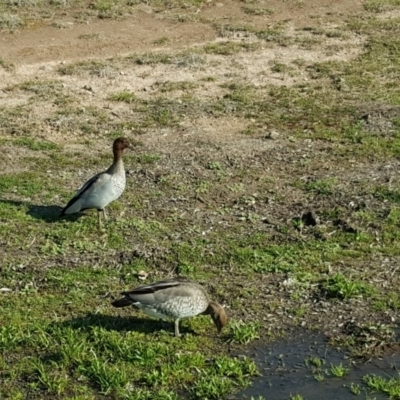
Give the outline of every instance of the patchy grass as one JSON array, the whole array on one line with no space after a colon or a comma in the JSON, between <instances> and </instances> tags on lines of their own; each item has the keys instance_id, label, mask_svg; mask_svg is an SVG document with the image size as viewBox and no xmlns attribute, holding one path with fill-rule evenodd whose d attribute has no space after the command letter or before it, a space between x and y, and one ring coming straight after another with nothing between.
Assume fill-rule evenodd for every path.
<instances>
[{"instance_id":1,"label":"patchy grass","mask_svg":"<svg viewBox=\"0 0 400 400\"><path fill-rule=\"evenodd\" d=\"M228 55L232 55L244 51L248 52L255 51L260 48L260 43L255 42L255 43L238 42L228 41L221 42L211 43L204 46L203 49L207 54Z\"/></svg>"},{"instance_id":2,"label":"patchy grass","mask_svg":"<svg viewBox=\"0 0 400 400\"><path fill-rule=\"evenodd\" d=\"M26 25L30 24L34 21L49 20L59 18L67 13L78 22L89 22L92 18L107 19L122 19L134 14L137 9L144 2L140 0L95 0L91 2L84 2L77 0L26 0L22 1L4 0L0 6L0 30L13 31ZM153 0L145 3L155 12L169 12L173 11L183 15L184 11L192 6L198 6L202 4L202 0L192 0L188 3L181 0L173 0L167 3L157 0Z\"/></svg>"},{"instance_id":3,"label":"patchy grass","mask_svg":"<svg viewBox=\"0 0 400 400\"><path fill-rule=\"evenodd\" d=\"M15 65L13 63L3 59L3 58L0 57L0 67L1 67L5 70L9 72L13 71L15 69Z\"/></svg>"},{"instance_id":4,"label":"patchy grass","mask_svg":"<svg viewBox=\"0 0 400 400\"><path fill-rule=\"evenodd\" d=\"M400 1L398 0L367 0L364 4L364 8L369 11L377 13L395 8L396 6L400 6Z\"/></svg>"},{"instance_id":5,"label":"patchy grass","mask_svg":"<svg viewBox=\"0 0 400 400\"><path fill-rule=\"evenodd\" d=\"M271 15L274 13L272 9L262 7L252 6L246 6L242 8L244 9L243 10L246 14L258 16Z\"/></svg>"}]
</instances>

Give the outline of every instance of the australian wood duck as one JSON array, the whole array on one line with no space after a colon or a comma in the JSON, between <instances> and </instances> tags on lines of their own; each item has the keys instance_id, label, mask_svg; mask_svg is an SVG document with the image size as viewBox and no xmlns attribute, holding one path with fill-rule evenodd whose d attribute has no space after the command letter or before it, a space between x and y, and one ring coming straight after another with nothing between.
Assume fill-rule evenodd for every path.
<instances>
[{"instance_id":1,"label":"australian wood duck","mask_svg":"<svg viewBox=\"0 0 400 400\"><path fill-rule=\"evenodd\" d=\"M115 307L123 307L131 305L142 310L148 315L159 318L170 318L175 320L175 336L180 336L179 329L179 322L181 318L190 317L202 314L210 315L219 333L227 322L227 316L223 307L216 302L210 300L204 288L200 285L187 279L175 278L160 281L146 285L140 286L132 290L121 293L124 297L111 303Z\"/></svg>"},{"instance_id":2,"label":"australian wood duck","mask_svg":"<svg viewBox=\"0 0 400 400\"><path fill-rule=\"evenodd\" d=\"M131 147L130 143L127 138L119 137L113 142L113 149L114 159L112 165L106 170L94 176L84 184L61 212L61 216L78 212L88 209L98 209L98 219L99 225L101 225L100 212L103 212L104 219L107 219L105 208L111 202L119 198L125 189L126 179L124 166L122 158L124 149Z\"/></svg>"}]
</instances>

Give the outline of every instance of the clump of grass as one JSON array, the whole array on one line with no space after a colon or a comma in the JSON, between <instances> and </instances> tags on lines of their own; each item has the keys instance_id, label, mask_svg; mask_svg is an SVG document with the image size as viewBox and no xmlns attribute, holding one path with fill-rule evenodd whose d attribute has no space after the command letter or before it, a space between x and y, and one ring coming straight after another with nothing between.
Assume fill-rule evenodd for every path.
<instances>
[{"instance_id":1,"label":"clump of grass","mask_svg":"<svg viewBox=\"0 0 400 400\"><path fill-rule=\"evenodd\" d=\"M112 64L112 60L98 61L91 60L89 61L81 61L74 63L63 65L59 67L58 72L62 75L80 75L84 73L88 73L102 78L107 77L115 77L118 71Z\"/></svg>"},{"instance_id":2,"label":"clump of grass","mask_svg":"<svg viewBox=\"0 0 400 400\"><path fill-rule=\"evenodd\" d=\"M43 96L52 93L56 93L62 90L63 88L62 82L55 80L29 80L13 86L7 88L9 91L18 89L21 90L34 93L34 94Z\"/></svg>"},{"instance_id":3,"label":"clump of grass","mask_svg":"<svg viewBox=\"0 0 400 400\"><path fill-rule=\"evenodd\" d=\"M1 12L1 9L0 11L0 30L13 31L18 28L22 27L24 24L23 20L22 20L18 14L9 12Z\"/></svg>"},{"instance_id":4,"label":"clump of grass","mask_svg":"<svg viewBox=\"0 0 400 400\"><path fill-rule=\"evenodd\" d=\"M325 360L317 356L310 356L305 359L305 363L307 366L311 366L319 369L320 368L325 364Z\"/></svg>"},{"instance_id":5,"label":"clump of grass","mask_svg":"<svg viewBox=\"0 0 400 400\"><path fill-rule=\"evenodd\" d=\"M340 365L335 365L331 364L330 371L331 374L336 377L341 378L348 374L349 370L349 368L342 365L342 363L338 364Z\"/></svg>"},{"instance_id":6,"label":"clump of grass","mask_svg":"<svg viewBox=\"0 0 400 400\"><path fill-rule=\"evenodd\" d=\"M391 398L400 398L400 375L395 377L387 378L379 376L374 374L370 374L363 377L363 381L368 387L370 389L375 392L381 392L387 394Z\"/></svg>"},{"instance_id":7,"label":"clump of grass","mask_svg":"<svg viewBox=\"0 0 400 400\"><path fill-rule=\"evenodd\" d=\"M215 24L215 26L219 31L219 35L222 37L228 37L237 36L238 33L244 36L256 38L268 42L275 42L281 44L288 45L290 39L285 36L283 26L276 26L275 28L267 29L257 29L251 25L233 24L220 24L222 25Z\"/></svg>"},{"instance_id":8,"label":"clump of grass","mask_svg":"<svg viewBox=\"0 0 400 400\"><path fill-rule=\"evenodd\" d=\"M133 103L136 99L136 98L135 94L127 91L124 91L120 92L114 93L108 96L108 99L112 101L129 103Z\"/></svg>"},{"instance_id":9,"label":"clump of grass","mask_svg":"<svg viewBox=\"0 0 400 400\"><path fill-rule=\"evenodd\" d=\"M7 71L10 72L14 70L15 69L15 65L11 62L7 61L4 59L0 57L0 67L1 67Z\"/></svg>"},{"instance_id":10,"label":"clump of grass","mask_svg":"<svg viewBox=\"0 0 400 400\"><path fill-rule=\"evenodd\" d=\"M351 383L349 387L352 394L356 395L360 395L362 391L362 389L361 385L356 384L352 383Z\"/></svg>"},{"instance_id":11,"label":"clump of grass","mask_svg":"<svg viewBox=\"0 0 400 400\"><path fill-rule=\"evenodd\" d=\"M118 0L119 1L111 0L97 0L91 3L91 8L97 12L97 16L102 19L107 18L117 18L123 15L125 10L124 7L124 1Z\"/></svg>"},{"instance_id":12,"label":"clump of grass","mask_svg":"<svg viewBox=\"0 0 400 400\"><path fill-rule=\"evenodd\" d=\"M41 360L36 358L32 358L31 361L32 368L32 372L36 375L37 383L45 389L49 393L57 395L61 395L65 390L69 383L68 375L66 370L58 365L55 361L51 361L48 365L44 364Z\"/></svg>"},{"instance_id":13,"label":"clump of grass","mask_svg":"<svg viewBox=\"0 0 400 400\"><path fill-rule=\"evenodd\" d=\"M302 395L298 394L294 395L291 395L289 400L305 400L305 399Z\"/></svg>"},{"instance_id":14,"label":"clump of grass","mask_svg":"<svg viewBox=\"0 0 400 400\"><path fill-rule=\"evenodd\" d=\"M167 82L157 83L157 86L161 87L160 88L160 92L169 92L177 90L185 91L194 89L198 86L196 83L189 81L180 81L176 82L168 81Z\"/></svg>"},{"instance_id":15,"label":"clump of grass","mask_svg":"<svg viewBox=\"0 0 400 400\"><path fill-rule=\"evenodd\" d=\"M165 45L169 43L170 41L171 40L167 37L162 37L160 38L155 40L152 42L156 45Z\"/></svg>"},{"instance_id":16,"label":"clump of grass","mask_svg":"<svg viewBox=\"0 0 400 400\"><path fill-rule=\"evenodd\" d=\"M169 54L157 52L150 52L152 53L148 53L140 55L130 56L129 58L133 59L136 64L141 65L152 65L160 63L161 64L172 64L173 62L173 57Z\"/></svg>"},{"instance_id":17,"label":"clump of grass","mask_svg":"<svg viewBox=\"0 0 400 400\"><path fill-rule=\"evenodd\" d=\"M257 367L253 361L247 358L242 361L235 359L231 359L224 357L222 357L215 360L213 367L214 371L217 372L217 376L213 376L208 374L195 381L193 388L191 391L197 399L205 399L205 398L217 400L226 396L232 391L234 382L231 378L235 378L244 387L250 384L250 376L258 375Z\"/></svg>"},{"instance_id":18,"label":"clump of grass","mask_svg":"<svg viewBox=\"0 0 400 400\"><path fill-rule=\"evenodd\" d=\"M275 12L273 10L266 8L250 6L245 6L247 7L243 7L243 11L247 14L249 15L260 16L271 15Z\"/></svg>"},{"instance_id":19,"label":"clump of grass","mask_svg":"<svg viewBox=\"0 0 400 400\"><path fill-rule=\"evenodd\" d=\"M230 337L229 341L236 342L242 344L247 344L259 338L259 334L260 324L258 321L245 322L241 321L234 321L230 326Z\"/></svg>"},{"instance_id":20,"label":"clump of grass","mask_svg":"<svg viewBox=\"0 0 400 400\"><path fill-rule=\"evenodd\" d=\"M204 46L203 49L207 54L230 55L238 53L242 51L250 52L251 51L255 51L260 48L260 44L256 42L256 43L237 42L229 41L225 41L223 42L210 43Z\"/></svg>"},{"instance_id":21,"label":"clump of grass","mask_svg":"<svg viewBox=\"0 0 400 400\"><path fill-rule=\"evenodd\" d=\"M331 277L327 278L326 281L321 285L326 293L327 297L332 298L337 298L342 300L346 300L355 297L366 295L370 296L374 293L374 289L369 285L354 279L348 278L340 273L336 273Z\"/></svg>"},{"instance_id":22,"label":"clump of grass","mask_svg":"<svg viewBox=\"0 0 400 400\"><path fill-rule=\"evenodd\" d=\"M309 192L312 192L316 194L327 196L331 195L337 182L335 178L324 178L322 179L317 179L311 180L305 183L304 185L304 189Z\"/></svg>"},{"instance_id":23,"label":"clump of grass","mask_svg":"<svg viewBox=\"0 0 400 400\"><path fill-rule=\"evenodd\" d=\"M390 201L392 203L400 203L400 192L396 190L389 189L389 188L384 186L380 186L375 189L374 194L377 198L384 200Z\"/></svg>"},{"instance_id":24,"label":"clump of grass","mask_svg":"<svg viewBox=\"0 0 400 400\"><path fill-rule=\"evenodd\" d=\"M385 293L385 295L378 299L374 302L374 308L377 310L384 311L391 310L396 311L400 310L400 297L398 293L392 292L387 292L389 293Z\"/></svg>"}]
</instances>

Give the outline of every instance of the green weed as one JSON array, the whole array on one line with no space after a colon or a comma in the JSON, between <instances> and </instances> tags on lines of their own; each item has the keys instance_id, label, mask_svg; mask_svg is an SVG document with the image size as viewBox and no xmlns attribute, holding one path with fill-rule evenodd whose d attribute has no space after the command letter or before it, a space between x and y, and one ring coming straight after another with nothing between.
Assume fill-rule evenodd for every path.
<instances>
[{"instance_id":1,"label":"green weed","mask_svg":"<svg viewBox=\"0 0 400 400\"><path fill-rule=\"evenodd\" d=\"M377 375L371 374L372 375L367 375L363 377L363 382L367 385L369 389L375 392L381 392L386 394L390 396L390 398L396 398L400 397L400 376L388 378L385 378Z\"/></svg>"},{"instance_id":2,"label":"green weed","mask_svg":"<svg viewBox=\"0 0 400 400\"><path fill-rule=\"evenodd\" d=\"M373 288L369 285L359 281L348 278L343 275L339 273L337 273L331 277L326 279L322 286L326 293L329 298L337 298L343 300L349 299L355 297L366 295L370 295L374 292Z\"/></svg>"},{"instance_id":3,"label":"green weed","mask_svg":"<svg viewBox=\"0 0 400 400\"><path fill-rule=\"evenodd\" d=\"M112 94L108 97L109 100L119 102L132 103L135 101L136 97L134 93L123 91L124 92L120 92Z\"/></svg>"},{"instance_id":4,"label":"green weed","mask_svg":"<svg viewBox=\"0 0 400 400\"><path fill-rule=\"evenodd\" d=\"M325 360L321 359L320 357L314 356L310 356L305 359L305 363L307 366L311 366L319 369L325 364Z\"/></svg>"},{"instance_id":5,"label":"green weed","mask_svg":"<svg viewBox=\"0 0 400 400\"><path fill-rule=\"evenodd\" d=\"M290 396L290 400L305 400L305 399L302 395L298 394L294 395L292 395Z\"/></svg>"},{"instance_id":6,"label":"green weed","mask_svg":"<svg viewBox=\"0 0 400 400\"><path fill-rule=\"evenodd\" d=\"M240 321L236 321L230 325L230 341L235 342L242 344L247 344L254 340L259 339L259 334L260 324L258 321L246 322Z\"/></svg>"},{"instance_id":7,"label":"green weed","mask_svg":"<svg viewBox=\"0 0 400 400\"><path fill-rule=\"evenodd\" d=\"M331 374L336 377L341 378L345 376L349 372L349 368L343 366L341 362L339 365L332 365L331 363L330 372Z\"/></svg>"}]
</instances>

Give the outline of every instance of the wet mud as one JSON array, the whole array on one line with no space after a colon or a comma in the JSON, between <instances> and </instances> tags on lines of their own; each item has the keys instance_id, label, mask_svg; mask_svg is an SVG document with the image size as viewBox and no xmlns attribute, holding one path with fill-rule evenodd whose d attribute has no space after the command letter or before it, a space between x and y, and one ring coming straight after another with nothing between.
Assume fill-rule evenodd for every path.
<instances>
[{"instance_id":1,"label":"wet mud","mask_svg":"<svg viewBox=\"0 0 400 400\"><path fill-rule=\"evenodd\" d=\"M253 353L248 355L255 358L262 376L255 380L252 385L234 396L233 399L248 399L252 397L256 399L260 396L270 400L289 400L292 396L301 395L304 400L342 400L362 398L381 400L390 398L385 393L371 393L363 381L363 377L370 374L382 376L387 379L394 376L398 376L398 371L400 367L400 353L388 354L381 358L376 358L368 360L359 360L353 359L343 351L336 349L329 345L326 338L323 334L303 331L298 333L291 339L274 343L263 348L255 348ZM331 365L337 366L341 364L350 369L344 377L335 377L331 372ZM312 364L312 359L322 359L322 365L318 368ZM356 396L351 390L352 386L358 386L360 393Z\"/></svg>"}]
</instances>

